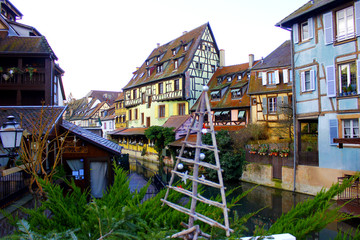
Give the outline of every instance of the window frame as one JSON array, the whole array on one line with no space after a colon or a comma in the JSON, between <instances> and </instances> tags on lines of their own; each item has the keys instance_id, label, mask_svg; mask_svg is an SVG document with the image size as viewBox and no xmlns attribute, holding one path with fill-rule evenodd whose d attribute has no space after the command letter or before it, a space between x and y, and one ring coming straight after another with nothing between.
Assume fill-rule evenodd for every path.
<instances>
[{"instance_id":1,"label":"window frame","mask_svg":"<svg viewBox=\"0 0 360 240\"><path fill-rule=\"evenodd\" d=\"M162 82L158 84L158 94L163 94L164 92L163 83Z\"/></svg>"},{"instance_id":2,"label":"window frame","mask_svg":"<svg viewBox=\"0 0 360 240\"><path fill-rule=\"evenodd\" d=\"M356 36L355 15L355 9L353 4L351 5L349 5L337 10L334 13L335 17L334 15L335 28L334 26L335 34L335 38L337 42L346 41L344 40L352 39ZM349 26L346 25L349 23L347 17L350 17L346 14L346 10L351 8L352 18L352 32L349 31ZM345 26L341 27L341 25L339 22L339 16L341 12L345 12L344 17L345 18L344 20ZM343 30L338 28L345 28L345 34L340 35L340 32Z\"/></svg>"},{"instance_id":3,"label":"window frame","mask_svg":"<svg viewBox=\"0 0 360 240\"><path fill-rule=\"evenodd\" d=\"M179 103L178 106L178 115L182 115L180 116L185 115L186 115L185 103Z\"/></svg>"},{"instance_id":4,"label":"window frame","mask_svg":"<svg viewBox=\"0 0 360 240\"><path fill-rule=\"evenodd\" d=\"M158 114L159 118L165 118L165 108L166 110L165 105L159 105L158 110L159 111Z\"/></svg>"},{"instance_id":5,"label":"window frame","mask_svg":"<svg viewBox=\"0 0 360 240\"><path fill-rule=\"evenodd\" d=\"M179 79L175 79L174 82L174 91L176 91L180 90L180 83Z\"/></svg>"},{"instance_id":6,"label":"window frame","mask_svg":"<svg viewBox=\"0 0 360 240\"><path fill-rule=\"evenodd\" d=\"M277 97L269 97L268 96L267 101L268 114L276 114L277 112Z\"/></svg>"},{"instance_id":7,"label":"window frame","mask_svg":"<svg viewBox=\"0 0 360 240\"><path fill-rule=\"evenodd\" d=\"M345 138L359 138L359 118L351 118L347 119L341 119L341 124L342 130L341 128L342 133L342 137ZM350 123L349 127L346 127L350 129L349 130L350 134L348 135L345 134L345 123L348 122ZM354 135L354 129L357 129L357 135ZM354 122L356 121L357 122L357 126L354 126Z\"/></svg>"},{"instance_id":8,"label":"window frame","mask_svg":"<svg viewBox=\"0 0 360 240\"><path fill-rule=\"evenodd\" d=\"M353 91L357 92L358 90L358 79L359 81L357 74L358 74L357 71L358 65L357 67L357 62L353 61L350 62L342 63L337 65L338 75L338 84L339 88L338 89L338 93L340 93L344 94L343 88L344 88L343 84L341 67L346 66L348 66L347 73L347 86L348 88L350 84L352 88L352 93ZM355 79L353 84L351 84L352 80L351 78L352 74L353 74L354 78ZM352 73L351 72L351 66L353 63L353 68L354 72Z\"/></svg>"},{"instance_id":9,"label":"window frame","mask_svg":"<svg viewBox=\"0 0 360 240\"><path fill-rule=\"evenodd\" d=\"M301 87L301 91L302 93L306 93L310 92L315 91L315 71L312 69L307 69L300 72ZM307 82L309 83L308 88L307 87ZM307 76L309 76L309 78L307 81ZM309 75L306 74L309 73Z\"/></svg>"}]
</instances>

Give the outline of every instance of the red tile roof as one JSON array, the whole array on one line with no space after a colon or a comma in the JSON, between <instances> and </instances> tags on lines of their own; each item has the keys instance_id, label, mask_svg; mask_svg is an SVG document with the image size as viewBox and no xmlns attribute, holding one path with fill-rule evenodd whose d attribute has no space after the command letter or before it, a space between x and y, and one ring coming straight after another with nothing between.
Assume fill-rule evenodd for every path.
<instances>
[{"instance_id":1,"label":"red tile roof","mask_svg":"<svg viewBox=\"0 0 360 240\"><path fill-rule=\"evenodd\" d=\"M186 33L179 37L157 48L155 48L139 69L136 71L134 76L124 88L127 89L148 83L162 79L174 76L185 73L193 59L194 54L196 52L202 36L207 27L209 28L211 35L212 33L209 23L207 23L191 31ZM160 73L156 73L156 68L159 64L163 64L163 72ZM177 69L174 68L174 60L181 59L182 61ZM147 73L148 68L151 72L152 75L148 76ZM184 50L184 45L188 45L188 50ZM173 49L176 49L177 53L173 56ZM160 61L156 61L158 56L161 58ZM216 43L215 46L217 48Z\"/></svg>"}]
</instances>

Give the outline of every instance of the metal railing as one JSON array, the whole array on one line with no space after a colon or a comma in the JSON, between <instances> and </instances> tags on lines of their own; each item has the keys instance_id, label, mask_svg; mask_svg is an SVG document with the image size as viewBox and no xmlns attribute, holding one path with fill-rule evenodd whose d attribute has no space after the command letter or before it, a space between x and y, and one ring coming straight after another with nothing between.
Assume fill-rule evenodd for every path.
<instances>
[{"instance_id":1,"label":"metal railing","mask_svg":"<svg viewBox=\"0 0 360 240\"><path fill-rule=\"evenodd\" d=\"M354 181L352 185L344 190L342 193L338 194L338 200L344 200L346 201L353 200L349 203L353 204L360 205L360 200L359 195L360 191L359 186L360 188L359 181L357 180L355 181ZM347 177L338 177L338 180L339 184L342 184L344 180L345 179L349 178Z\"/></svg>"},{"instance_id":2,"label":"metal railing","mask_svg":"<svg viewBox=\"0 0 360 240\"><path fill-rule=\"evenodd\" d=\"M16 199L23 194L28 191L28 187L30 182L30 175L26 174L23 170L19 172L14 173L4 176L0 176L0 208L4 207L6 205L10 202Z\"/></svg>"}]
</instances>

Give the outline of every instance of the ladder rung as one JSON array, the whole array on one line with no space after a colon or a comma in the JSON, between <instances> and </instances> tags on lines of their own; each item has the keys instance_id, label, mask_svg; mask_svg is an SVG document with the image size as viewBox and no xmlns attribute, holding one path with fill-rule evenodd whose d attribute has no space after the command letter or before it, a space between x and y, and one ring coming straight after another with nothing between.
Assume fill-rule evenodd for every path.
<instances>
[{"instance_id":1,"label":"ladder rung","mask_svg":"<svg viewBox=\"0 0 360 240\"><path fill-rule=\"evenodd\" d=\"M216 170L217 170L221 169L215 165L209 163L203 162L202 161L196 162L192 159L184 158L185 157L180 157L178 156L177 158L184 162L192 164L196 164L202 166Z\"/></svg>"},{"instance_id":2,"label":"ladder rung","mask_svg":"<svg viewBox=\"0 0 360 240\"><path fill-rule=\"evenodd\" d=\"M194 182L200 183L204 185L210 186L212 187L221 189L222 188L226 189L223 185L206 180L205 179L195 178L193 176L189 175L188 174L187 178L192 181L196 181ZM171 170L171 172L177 174L179 177L184 178L182 177L186 174L173 170Z\"/></svg>"}]
</instances>

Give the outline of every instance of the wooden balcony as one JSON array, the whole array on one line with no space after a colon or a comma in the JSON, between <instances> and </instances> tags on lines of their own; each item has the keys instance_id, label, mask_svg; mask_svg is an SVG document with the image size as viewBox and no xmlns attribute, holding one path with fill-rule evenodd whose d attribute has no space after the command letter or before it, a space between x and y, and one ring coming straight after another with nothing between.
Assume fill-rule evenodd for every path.
<instances>
[{"instance_id":1,"label":"wooden balcony","mask_svg":"<svg viewBox=\"0 0 360 240\"><path fill-rule=\"evenodd\" d=\"M10 203L18 198L23 194L28 191L28 188L30 180L30 175L27 174L23 171L19 171L7 175L1 174L0 177L0 208L2 208L6 206Z\"/></svg>"},{"instance_id":2,"label":"wooden balcony","mask_svg":"<svg viewBox=\"0 0 360 240\"><path fill-rule=\"evenodd\" d=\"M30 77L30 74L25 72L23 73L13 73L15 74L11 75L8 73L0 73L0 86L3 87L10 86L8 87L20 86L18 85L27 86L34 86L38 85L43 86L45 85L45 72L43 71L39 71L33 73L32 77Z\"/></svg>"}]
</instances>

